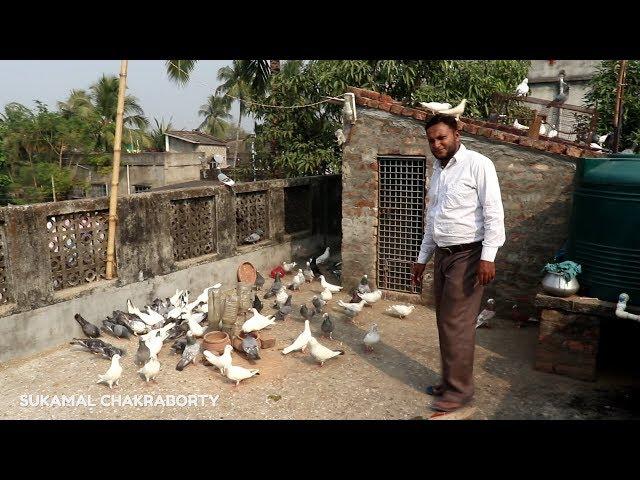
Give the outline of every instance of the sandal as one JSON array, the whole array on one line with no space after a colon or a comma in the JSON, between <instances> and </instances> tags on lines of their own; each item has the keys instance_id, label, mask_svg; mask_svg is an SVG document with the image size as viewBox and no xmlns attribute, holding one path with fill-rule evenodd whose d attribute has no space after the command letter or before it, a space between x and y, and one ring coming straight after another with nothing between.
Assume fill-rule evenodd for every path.
<instances>
[{"instance_id":1,"label":"sandal","mask_svg":"<svg viewBox=\"0 0 640 480\"><path fill-rule=\"evenodd\" d=\"M444 392L444 386L440 384L438 385L431 385L426 387L425 391L428 395L435 396L441 396Z\"/></svg>"},{"instance_id":2,"label":"sandal","mask_svg":"<svg viewBox=\"0 0 640 480\"><path fill-rule=\"evenodd\" d=\"M439 400L431 404L432 409L438 412L444 412L449 413L461 409L467 405L466 403L462 403L450 401Z\"/></svg>"}]
</instances>

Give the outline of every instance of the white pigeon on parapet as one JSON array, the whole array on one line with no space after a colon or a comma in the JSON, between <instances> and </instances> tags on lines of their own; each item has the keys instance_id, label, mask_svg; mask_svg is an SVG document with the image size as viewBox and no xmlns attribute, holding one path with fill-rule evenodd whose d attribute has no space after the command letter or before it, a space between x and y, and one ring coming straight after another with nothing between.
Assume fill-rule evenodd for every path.
<instances>
[{"instance_id":1,"label":"white pigeon on parapet","mask_svg":"<svg viewBox=\"0 0 640 480\"><path fill-rule=\"evenodd\" d=\"M517 119L514 122L513 126L517 129L520 130L527 130L530 128L527 126L523 125L519 123Z\"/></svg>"},{"instance_id":2,"label":"white pigeon on parapet","mask_svg":"<svg viewBox=\"0 0 640 480\"><path fill-rule=\"evenodd\" d=\"M420 105L424 108L431 111L432 112L439 112L443 110L447 110L452 108L452 105L450 103L430 102L424 103L426 102L419 102Z\"/></svg>"},{"instance_id":3,"label":"white pigeon on parapet","mask_svg":"<svg viewBox=\"0 0 640 480\"><path fill-rule=\"evenodd\" d=\"M218 168L216 174L217 172L217 179L224 184L228 186L234 186L236 182L225 174Z\"/></svg>"},{"instance_id":4,"label":"white pigeon on parapet","mask_svg":"<svg viewBox=\"0 0 640 480\"><path fill-rule=\"evenodd\" d=\"M459 120L460 117L464 112L466 106L467 100L463 99L457 106L450 109L440 111L437 113L448 115L455 116L456 120Z\"/></svg>"}]
</instances>

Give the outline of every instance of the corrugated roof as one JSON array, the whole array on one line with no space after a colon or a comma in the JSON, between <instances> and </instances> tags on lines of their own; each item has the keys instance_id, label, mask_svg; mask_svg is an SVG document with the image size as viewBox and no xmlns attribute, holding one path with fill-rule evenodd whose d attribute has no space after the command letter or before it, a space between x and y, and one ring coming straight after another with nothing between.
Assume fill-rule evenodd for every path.
<instances>
[{"instance_id":1,"label":"corrugated roof","mask_svg":"<svg viewBox=\"0 0 640 480\"><path fill-rule=\"evenodd\" d=\"M211 145L226 146L226 142L216 138L210 135L206 134L196 131L167 131L166 134L173 137L192 143L207 145Z\"/></svg>"}]
</instances>

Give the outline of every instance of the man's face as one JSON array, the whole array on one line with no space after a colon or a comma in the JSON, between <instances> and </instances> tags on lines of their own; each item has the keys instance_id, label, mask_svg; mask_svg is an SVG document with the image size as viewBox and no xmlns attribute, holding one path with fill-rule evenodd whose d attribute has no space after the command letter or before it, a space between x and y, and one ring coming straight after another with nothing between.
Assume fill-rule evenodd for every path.
<instances>
[{"instance_id":1,"label":"man's face","mask_svg":"<svg viewBox=\"0 0 640 480\"><path fill-rule=\"evenodd\" d=\"M431 153L439 160L448 160L454 156L460 145L460 137L459 132L452 129L447 125L443 123L439 123L432 126L426 131Z\"/></svg>"}]
</instances>

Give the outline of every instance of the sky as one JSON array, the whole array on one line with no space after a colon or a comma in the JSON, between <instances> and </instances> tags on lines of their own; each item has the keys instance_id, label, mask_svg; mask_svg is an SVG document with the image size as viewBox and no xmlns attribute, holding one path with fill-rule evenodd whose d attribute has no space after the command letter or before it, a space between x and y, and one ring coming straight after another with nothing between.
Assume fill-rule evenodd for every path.
<instances>
[{"instance_id":1,"label":"sky","mask_svg":"<svg viewBox=\"0 0 640 480\"><path fill-rule=\"evenodd\" d=\"M199 109L220 83L216 79L218 68L231 64L231 60L200 60L192 72L190 82L185 86L180 86L168 79L164 60L129 60L127 76L127 93L137 98L152 126L154 117L159 120L171 121L173 128L177 130L189 130L197 128L203 119L197 115ZM7 103L17 102L29 107L35 106L34 100L40 100L53 109L57 108L57 102L65 100L72 89L86 89L104 74L119 76L120 60L0 60L0 111ZM243 118L242 125L246 131L253 132L253 118ZM238 105L235 101L231 113L237 123Z\"/></svg>"}]
</instances>

